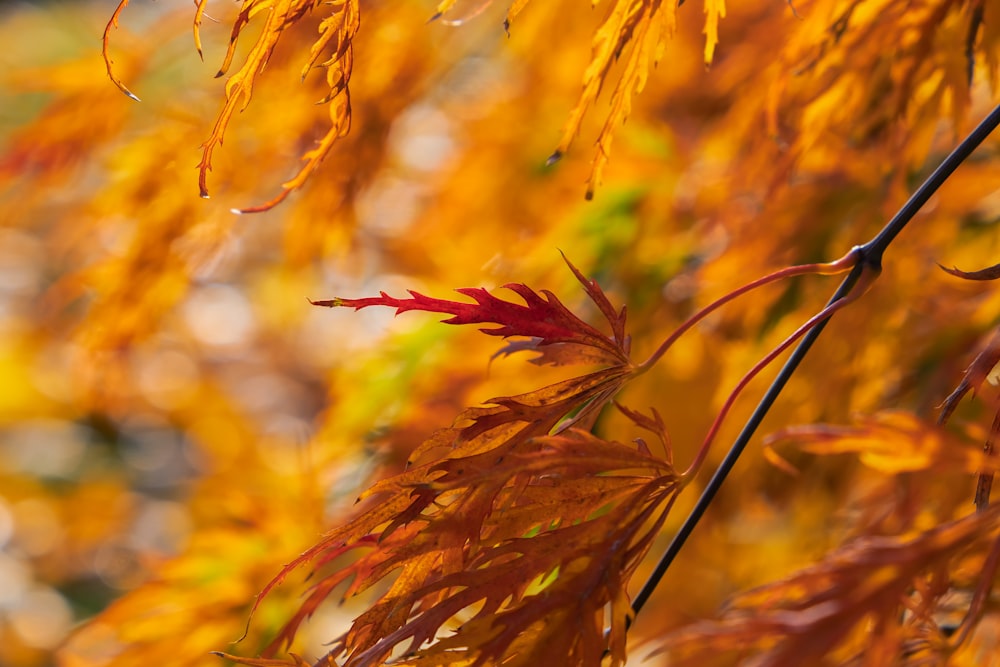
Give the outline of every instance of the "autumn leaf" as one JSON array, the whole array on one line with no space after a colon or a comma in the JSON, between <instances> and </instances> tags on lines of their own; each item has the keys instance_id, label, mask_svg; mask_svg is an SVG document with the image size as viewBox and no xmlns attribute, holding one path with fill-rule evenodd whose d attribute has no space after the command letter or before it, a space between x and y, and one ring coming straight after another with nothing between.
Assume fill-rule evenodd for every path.
<instances>
[{"instance_id":1,"label":"autumn leaf","mask_svg":"<svg viewBox=\"0 0 1000 667\"><path fill-rule=\"evenodd\" d=\"M995 469L997 464L985 458L979 447L973 448L968 440L950 434L938 426L907 413L887 411L859 419L855 426L811 425L785 428L770 435L767 440L769 448L782 443L793 443L802 451L825 456L849 453L857 455L863 464L887 474L933 470L938 473L952 472L977 473L987 468Z\"/></svg>"},{"instance_id":2,"label":"autumn leaf","mask_svg":"<svg viewBox=\"0 0 1000 667\"><path fill-rule=\"evenodd\" d=\"M301 156L305 163L294 178L284 183L282 193L266 203L237 211L247 213L268 210L284 200L290 192L302 186L330 151L337 140L349 131L351 115L350 95L348 86L353 66L352 40L360 25L360 10L356 0L343 0L330 4L330 15L321 22L319 28L320 36L312 46L309 60L301 71L303 79L313 67L324 67L330 93L317 103L329 105L331 125L315 147ZM203 145L203 155L199 166L199 189L202 197L208 197L207 175L210 170L214 148L222 143L224 133L235 110L246 110L251 100L254 81L263 71L284 30L300 20L318 5L312 0L245 0L233 28L228 51L217 76L223 76L229 69L241 31L255 14L263 13L266 17L262 32L251 48L244 63L226 82L226 100L210 136ZM207 1L200 0L199 7Z\"/></svg>"},{"instance_id":3,"label":"autumn leaf","mask_svg":"<svg viewBox=\"0 0 1000 667\"><path fill-rule=\"evenodd\" d=\"M968 272L960 270L956 268L949 268L941 266L942 270L954 276L968 280L981 281L988 281L1000 278L1000 263L980 270Z\"/></svg>"},{"instance_id":4,"label":"autumn leaf","mask_svg":"<svg viewBox=\"0 0 1000 667\"><path fill-rule=\"evenodd\" d=\"M227 51L216 77L227 75L233 62L240 36L254 18L261 18L263 24L242 65L229 77L225 87L225 101L212 130L202 147L202 158L198 165L200 196L209 198L208 179L215 148L223 143L224 134L234 114L246 110L251 101L256 80L262 74L285 31L313 12L320 5L314 0L244 0L239 13L234 21ZM349 132L351 116L350 93L348 87L353 67L352 41L360 25L360 11L357 0L338 0L323 5L330 7L330 14L319 23L319 33L301 73L303 79L315 68L325 69L329 93L316 103L330 105L330 127L316 145L301 157L305 163L294 177L283 184L282 193L261 205L233 210L239 214L269 210L281 202L293 191L301 187L329 153L335 142ZM121 0L105 29L103 51L107 71L113 83L129 97L139 100L115 74L109 51L110 31L117 26L129 0ZM194 21L194 39L197 52L202 55L201 26L208 0L197 0Z\"/></svg>"},{"instance_id":5,"label":"autumn leaf","mask_svg":"<svg viewBox=\"0 0 1000 667\"><path fill-rule=\"evenodd\" d=\"M314 559L314 568L341 555L350 546L373 548L350 566L316 582L305 606L278 639L287 641L300 621L338 585L349 580L346 595L361 593L394 570L402 568L388 592L360 617L325 659L344 656L346 665L379 665L397 645L407 646L405 663L452 664L468 659L478 664L538 664L538 659L563 657L563 664L599 665L605 649L605 606L611 604L611 647L614 664L624 664L626 628L631 612L625 588L665 517L679 486L679 478L668 463L637 451L635 447L601 440L579 430L524 440L479 455L455 457L377 484L370 493L382 493L395 486L388 499L355 521L325 536L323 542L292 563L286 571ZM454 634L434 641L440 630L459 622ZM381 527L380 532L358 538L357 532Z\"/></svg>"},{"instance_id":6,"label":"autumn leaf","mask_svg":"<svg viewBox=\"0 0 1000 667\"><path fill-rule=\"evenodd\" d=\"M885 536L869 535L856 537L829 554L818 563L777 582L740 594L728 605L718 620L697 622L667 637L665 645L671 652L671 664L694 665L724 654L736 654L762 667L779 667L821 663L837 654L842 661L857 652L860 664L921 664L920 660L939 659L951 651L942 630L933 625L932 614L941 595L949 589L947 574L969 550L983 555L997 529L998 507L991 508L988 512L971 515L914 535ZM855 631L863 619L870 624L859 633ZM865 661L865 654L880 656L876 662ZM944 576L944 583L930 583Z\"/></svg>"},{"instance_id":7,"label":"autumn leaf","mask_svg":"<svg viewBox=\"0 0 1000 667\"><path fill-rule=\"evenodd\" d=\"M676 5L646 0L614 0L603 25L594 36L592 59L584 75L583 91L566 124L563 135L549 162L555 161L568 150L589 107L595 102L615 61L628 49L625 70L611 95L611 109L596 142L598 147L585 195L589 200L601 179L609 156L615 131L631 114L631 98L644 90L650 66L659 62L665 48L665 40L676 26ZM349 132L351 120L350 93L348 87L353 68L353 40L361 22L357 0L340 0L330 4L332 13L319 24L320 37L313 43L308 61L302 71L303 79L313 67L325 68L330 93L317 103L330 104L330 127L317 145L302 156L305 163L294 177L284 183L282 193L261 205L233 210L243 214L271 209L306 182L338 140ZM232 63L240 35L254 18L263 17L263 27L241 66L230 77L225 86L225 102L203 147L202 158L198 165L200 195L206 199L209 195L207 180L215 148L222 144L225 132L236 110L245 111L252 97L254 83L262 73L284 32L318 7L314 0L245 0L233 24L227 51L216 77L226 75ZM129 0L121 0L104 29L103 55L109 78L124 94L139 101L114 72L110 51L110 33L118 24ZM722 0L706 3L706 63L711 61L716 46L719 19L726 14ZM198 55L203 55L201 29L208 0L196 0L193 24L194 42ZM529 4L529 0L520 0L510 6L504 24L506 30L517 15ZM432 20L447 14L456 3L448 1L440 2ZM468 16L475 16L491 3L486 0ZM458 26L468 18L450 22Z\"/></svg>"},{"instance_id":8,"label":"autumn leaf","mask_svg":"<svg viewBox=\"0 0 1000 667\"><path fill-rule=\"evenodd\" d=\"M328 307L350 307L356 310L373 306L394 307L397 314L414 310L452 315L444 323L455 325L493 323L499 327L479 329L485 334L503 337L524 336L533 340L519 342L515 347L508 346L502 353L531 349L542 353L542 363L566 363L579 354L581 361L599 361L618 364L628 364L628 341L624 331L626 315L624 308L616 312L601 289L592 281L585 278L567 259L568 266L610 325L612 336L606 335L574 315L550 291L544 290L540 294L522 284L503 285L523 299L524 304L500 299L482 288L461 288L456 291L473 299L474 304L431 298L412 291L410 299L398 299L383 293L378 297L355 299L340 298L311 301L312 305ZM549 346L558 346L557 351L548 354Z\"/></svg>"},{"instance_id":9,"label":"autumn leaf","mask_svg":"<svg viewBox=\"0 0 1000 667\"><path fill-rule=\"evenodd\" d=\"M608 644L604 637L605 606L611 606L611 650L614 664L625 663L625 632L631 613L625 586L648 549L681 484L669 461L653 457L646 448L605 441L571 425L587 427L635 371L628 361L624 311L616 311L597 285L569 266L613 329L609 337L571 313L551 292L538 293L523 285L508 285L525 303L507 302L481 289L458 290L476 303L453 302L412 293L408 300L389 297L316 301L316 305L361 308L379 306L448 314L447 324L498 324L480 331L493 336L531 336L540 351L558 344L598 350L608 367L517 396L496 398L460 414L451 428L439 431L415 450L409 470L375 483L361 498L379 501L368 510L332 532L284 568L260 596L264 597L290 572L309 563L315 569L348 553L361 553L353 563L317 580L304 604L271 646L271 653L294 636L297 629L336 588L345 584L347 597L359 594L398 570L390 589L358 618L325 659L344 657L347 665L378 665L400 645L408 642L406 660L431 660L437 665L470 659L476 663L537 664L538 659L568 658L571 664L598 665ZM640 426L660 430L662 422L634 414ZM454 635L439 639L439 632L464 617Z\"/></svg>"},{"instance_id":10,"label":"autumn leaf","mask_svg":"<svg viewBox=\"0 0 1000 667\"><path fill-rule=\"evenodd\" d=\"M548 161L552 164L568 151L589 108L595 103L615 63L626 53L624 70L611 93L611 108L596 141L597 149L587 184L586 199L590 199L600 182L610 155L614 134L631 114L632 98L644 90L650 67L656 65L664 55L666 39L676 30L676 4L649 0L613 0L604 21L593 37L591 61L583 75L583 90L565 125L561 139ZM351 119L349 83L353 67L353 41L360 24L357 0L339 0L330 4L332 13L319 24L320 37L313 43L308 61L302 71L303 79L314 66L326 69L329 94L317 103L330 104L331 125L316 147L302 155L305 163L291 180L284 182L282 193L261 205L233 210L241 214L269 210L284 200L290 192L302 187L339 139L349 131ZM256 83L284 32L318 7L314 0L245 0L233 24L227 51L216 77L226 75L232 63L240 35L254 18L263 17L263 27L241 67L227 80L224 103L211 133L204 143L202 158L198 165L200 195L209 197L207 181L215 148L223 143L224 133L235 112L247 109ZM723 0L705 2L705 63L711 63L718 40L718 22L726 13ZM139 101L115 73L110 53L110 33L118 24L129 0L121 0L104 29L103 55L109 78L124 94ZM208 0L196 0L193 27L195 49L203 57L201 31ZM484 0L457 19L444 19L449 24L460 25L484 11L491 1ZM510 5L503 25L506 31L531 0L519 0ZM440 1L432 20L449 15L456 3L452 0Z\"/></svg>"},{"instance_id":11,"label":"autumn leaf","mask_svg":"<svg viewBox=\"0 0 1000 667\"><path fill-rule=\"evenodd\" d=\"M627 50L624 70L611 95L611 108L596 141L597 149L587 184L586 197L590 199L599 183L608 160L615 131L630 116L632 96L641 93L645 86L650 66L658 63L665 49L665 39L674 31L676 24L676 4L669 2L655 2L648 0L613 0L603 23L593 37L591 61L584 74L582 93L563 129L562 137L549 159L550 164L560 159L568 150L579 132L584 117L599 95L613 66Z\"/></svg>"}]
</instances>

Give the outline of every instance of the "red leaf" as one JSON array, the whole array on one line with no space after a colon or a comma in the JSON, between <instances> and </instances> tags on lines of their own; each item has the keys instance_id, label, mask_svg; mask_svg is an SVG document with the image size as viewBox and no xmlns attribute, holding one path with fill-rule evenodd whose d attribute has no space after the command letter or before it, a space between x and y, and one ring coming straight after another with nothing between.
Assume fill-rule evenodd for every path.
<instances>
[{"instance_id":1,"label":"red leaf","mask_svg":"<svg viewBox=\"0 0 1000 667\"><path fill-rule=\"evenodd\" d=\"M584 361L595 361L593 353L581 355L572 349L581 346L597 349L599 361L623 364L628 363L628 344L624 333L625 309L616 312L597 284L587 279L567 260L567 264L611 325L612 335L608 336L579 318L563 305L555 295L545 289L538 293L521 283L510 283L503 286L521 297L523 304L498 298L482 288L460 288L455 291L473 299L475 303L460 302L429 297L414 291L409 291L411 298L399 299L382 292L379 297L353 299L337 298L326 300L310 301L313 305L329 307L351 307L357 309L373 306L396 307L396 314L414 310L452 315L442 322L449 324L497 324L497 328L481 328L482 333L503 337L524 336L537 340L507 348L503 355L519 350L561 344L569 344L539 363L568 363L567 357L581 356Z\"/></svg>"}]
</instances>

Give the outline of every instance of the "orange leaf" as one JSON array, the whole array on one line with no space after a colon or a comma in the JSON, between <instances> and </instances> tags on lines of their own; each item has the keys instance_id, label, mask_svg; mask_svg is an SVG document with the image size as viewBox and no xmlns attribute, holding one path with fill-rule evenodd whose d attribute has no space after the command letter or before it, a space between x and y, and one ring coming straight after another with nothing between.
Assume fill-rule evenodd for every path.
<instances>
[{"instance_id":1,"label":"orange leaf","mask_svg":"<svg viewBox=\"0 0 1000 667\"><path fill-rule=\"evenodd\" d=\"M631 611L625 591L626 582L647 550L679 487L679 478L667 462L641 454L634 448L575 431L563 435L538 438L503 456L458 458L438 465L446 474L424 488L438 499L352 567L352 571L387 574L396 567L404 568L390 591L358 619L327 657L347 655L347 665L376 665L399 644L409 641L408 654L416 660L475 656L477 665L495 661L513 665L530 665L564 656L560 664L599 665L607 644L604 638L605 605L611 604L613 665L624 660L624 628ZM477 609L453 634L425 648L450 621ZM555 488L569 502L556 507L548 495ZM518 639L534 634L537 640L526 645ZM479 541L467 542L468 535L479 535Z\"/></svg>"},{"instance_id":2,"label":"orange leaf","mask_svg":"<svg viewBox=\"0 0 1000 667\"><path fill-rule=\"evenodd\" d=\"M676 24L676 3L644 0L616 0L610 9L607 17L593 38L591 62L584 73L582 93L566 124L556 149L548 160L550 164L560 159L567 151L579 132L582 121L590 106L596 101L613 66L629 48L624 71L612 94L611 109L597 140L597 151L591 170L586 193L588 200L592 197L608 159L614 132L630 116L632 96L641 92L644 87L650 65L658 61L662 54L664 36L672 33Z\"/></svg>"},{"instance_id":3,"label":"orange leaf","mask_svg":"<svg viewBox=\"0 0 1000 667\"><path fill-rule=\"evenodd\" d=\"M826 664L825 657L849 639L851 631L862 621L869 623L871 630L860 635L862 652L868 646L890 651L897 658L918 647L927 648L929 614L903 616L908 590L927 591L921 581L973 547L987 549L989 536L996 533L999 510L996 505L986 512L971 515L913 536L865 536L857 538L824 557L822 561L783 580L740 594L718 620L696 622L668 636L664 649L671 653L671 664L696 665L727 652L737 652L742 659L764 667L795 667L806 664ZM882 638L891 630L895 633L893 647L881 645ZM917 602L932 608L937 602L931 597ZM902 664L896 660L886 660L878 664Z\"/></svg>"},{"instance_id":4,"label":"orange leaf","mask_svg":"<svg viewBox=\"0 0 1000 667\"><path fill-rule=\"evenodd\" d=\"M994 470L998 464L987 459L979 447L950 434L939 427L908 413L900 412L883 412L870 417L860 419L857 426L809 425L784 429L768 437L769 447L779 441L793 441L804 451L821 455L852 453L857 454L861 462L870 467L889 474L895 474L932 469L940 472L947 470L974 474L988 468Z\"/></svg>"},{"instance_id":5,"label":"orange leaf","mask_svg":"<svg viewBox=\"0 0 1000 667\"><path fill-rule=\"evenodd\" d=\"M116 87L123 93L130 98L136 101L141 101L135 94L131 92L114 72L113 61L110 56L110 34L112 29L118 27L121 14L128 5L129 0L120 0L120 1L105 27L102 39L102 56L105 63L107 74Z\"/></svg>"},{"instance_id":6,"label":"orange leaf","mask_svg":"<svg viewBox=\"0 0 1000 667\"><path fill-rule=\"evenodd\" d=\"M312 665L297 654L289 653L290 660L275 659L245 658L217 651L211 651L213 655L241 664L253 667L312 667Z\"/></svg>"}]
</instances>

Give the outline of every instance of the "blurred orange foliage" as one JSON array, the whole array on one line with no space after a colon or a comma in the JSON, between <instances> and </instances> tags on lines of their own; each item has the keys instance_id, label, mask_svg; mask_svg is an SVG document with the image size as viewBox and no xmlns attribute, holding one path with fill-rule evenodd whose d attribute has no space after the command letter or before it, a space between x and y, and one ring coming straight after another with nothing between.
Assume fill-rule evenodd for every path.
<instances>
[{"instance_id":1,"label":"blurred orange foliage","mask_svg":"<svg viewBox=\"0 0 1000 667\"><path fill-rule=\"evenodd\" d=\"M357 663L379 664L398 639L426 638L427 665L510 659L599 664L605 624L613 661L699 664L997 664L999 524L995 505L972 505L992 472L998 400L992 357L1000 294L988 279L1000 253L1000 139L991 137L892 244L873 289L837 314L761 427L774 438L753 443L642 613L633 619L627 605L774 372L752 382L733 407L701 468L684 477L716 415L747 370L822 307L833 286L821 276L795 276L728 303L699 322L650 367L636 365L694 313L746 283L784 267L826 262L871 237L945 154L1000 100L1000 1L970 0L661 3L653 0L380 2L295 0L100 3L40 1L0 5L0 513L0 664L5 666L220 665L212 651L301 665L347 645ZM443 303L456 285L495 289L509 283L552 298L607 344L590 357L532 341L507 343L412 313L394 320L391 309L316 309L307 300L416 292ZM505 463L475 459L476 479L459 464L469 452L440 439L503 412L506 427L532 431ZM546 411L553 390L601 379L575 429L558 430L574 402ZM628 340L596 295L628 308ZM449 525L451 515L468 492L477 512ZM296 557L325 547L312 579ZM382 516L376 499L353 504L371 486L388 493ZM935 424L939 406L958 387L946 425ZM492 611L524 631L514 638L492 622ZM606 365L573 378L568 361ZM336 545L357 539L358 561ZM392 595L412 604L393 618ZM601 407L617 391L623 410ZM542 352L535 365L513 351Z\"/></svg>"}]
</instances>

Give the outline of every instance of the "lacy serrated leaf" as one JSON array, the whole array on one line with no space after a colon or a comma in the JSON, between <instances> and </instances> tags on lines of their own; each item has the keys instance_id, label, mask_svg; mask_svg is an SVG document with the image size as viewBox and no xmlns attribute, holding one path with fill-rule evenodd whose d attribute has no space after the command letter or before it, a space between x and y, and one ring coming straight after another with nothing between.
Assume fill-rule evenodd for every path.
<instances>
[{"instance_id":1,"label":"lacy serrated leaf","mask_svg":"<svg viewBox=\"0 0 1000 667\"><path fill-rule=\"evenodd\" d=\"M637 488L626 499L608 513L591 520L563 526L533 537L514 538L481 552L472 569L443 579L434 585L455 591L433 611L437 614L418 618L384 641L393 643L400 638L413 636L414 664L435 663L440 656L457 653L476 657L474 664L536 665L541 664L600 665L609 641L605 639L605 607L610 605L611 665L622 665L625 660L625 630L632 613L625 587L666 513L661 511L676 490L675 477L668 483L664 480L652 481ZM434 636L447 618L482 600L483 608L451 635L422 650L416 642ZM524 581L537 582L537 593L523 590ZM534 637L532 642L518 645L517 640L526 635ZM544 580L556 572L549 583ZM652 520L651 528L643 525Z\"/></svg>"},{"instance_id":2,"label":"lacy serrated leaf","mask_svg":"<svg viewBox=\"0 0 1000 667\"><path fill-rule=\"evenodd\" d=\"M360 592L398 568L399 574L389 591L358 619L325 659L344 657L346 666L378 665L400 644L409 644L408 657L428 665L467 657L471 664L533 665L544 658L568 665L599 665L608 643L604 635L605 607L610 604L612 664L624 664L626 627L631 611L624 587L647 550L679 488L679 477L667 462L639 452L635 447L602 440L585 432L571 431L559 436L544 436L512 444L504 453L451 459L432 467L444 474L414 490L417 496L434 498L397 529L386 528L374 549L349 566L319 581L302 609L314 610L318 598L351 577L350 593ZM469 615L455 634L425 647L440 631L462 615ZM329 551L339 558L344 547L334 547ZM533 634L538 640L527 643L518 640Z\"/></svg>"},{"instance_id":3,"label":"lacy serrated leaf","mask_svg":"<svg viewBox=\"0 0 1000 667\"><path fill-rule=\"evenodd\" d=\"M224 76L232 65L240 35L255 17L262 16L263 26L242 64L226 83L224 104L217 117L213 130L202 146L202 158L198 164L200 196L209 197L208 180L215 148L223 143L224 134L235 112L245 110L251 101L254 84L265 68L284 31L321 6L329 7L330 15L319 24L319 36L312 46L309 59L302 71L303 79L313 67L325 68L329 93L317 103L330 105L330 127L314 148L301 156L305 163L292 179L282 184L282 192L269 201L257 206L233 210L238 213L260 212L275 207L293 191L301 187L330 151L337 140L350 130L351 109L348 85L353 67L352 43L360 24L359 0L334 0L322 3L315 0L243 0L240 11L233 23L228 48L216 77ZM121 0L104 30L103 53L109 77L120 90L133 99L139 100L115 74L110 54L110 32L116 26L129 0ZM200 30L208 0L196 0L193 28L195 46L200 56L203 52Z\"/></svg>"},{"instance_id":4,"label":"lacy serrated leaf","mask_svg":"<svg viewBox=\"0 0 1000 667\"><path fill-rule=\"evenodd\" d=\"M563 305L555 295L544 289L540 294L523 284L510 283L502 286L523 298L524 304L502 299L481 288L458 288L457 292L473 299L475 303L459 302L429 297L411 290L411 298L398 299L381 292L380 296L356 299L340 298L310 301L313 305L327 307L349 307L357 310L374 306L394 307L397 314L410 311L419 311L450 314L443 322L449 324L497 324L498 328L481 328L482 333L501 337L524 336L537 341L521 343L517 349L536 349L557 344L567 344L557 354L560 363L567 363L567 357L580 347L591 348L583 357L583 361L628 364L628 341L624 331L626 316L625 309L616 312L601 289L585 277L566 259L568 265L611 326L612 335L608 336L579 318ZM508 348L503 354L509 354L513 349Z\"/></svg>"},{"instance_id":5,"label":"lacy serrated leaf","mask_svg":"<svg viewBox=\"0 0 1000 667\"><path fill-rule=\"evenodd\" d=\"M562 137L549 160L550 165L567 152L578 134L584 117L599 95L613 66L627 50L625 68L612 93L611 109L596 142L597 148L587 185L586 198L591 199L607 163L614 133L631 113L631 97L641 92L645 85L649 67L657 62L662 55L665 37L673 33L676 26L676 3L657 0L616 0L611 6L607 17L596 33L592 43L592 57L583 77L583 91L564 128Z\"/></svg>"},{"instance_id":6,"label":"lacy serrated leaf","mask_svg":"<svg viewBox=\"0 0 1000 667\"><path fill-rule=\"evenodd\" d=\"M852 637L859 642L858 652L875 647L890 654L888 659L874 664L900 664L908 638L927 642L926 613L903 615L908 591L922 588L920 578L937 572L972 546L984 552L998 527L998 508L950 522L914 536L865 536L852 540L817 563L781 581L739 595L718 620L697 622L668 636L664 650L670 652L672 665L696 665L727 652L738 652L741 658L761 667L794 667L805 664L827 664L823 658ZM869 624L868 631L850 635L863 620ZM891 636L891 646L884 645L883 637Z\"/></svg>"},{"instance_id":7,"label":"lacy serrated leaf","mask_svg":"<svg viewBox=\"0 0 1000 667\"><path fill-rule=\"evenodd\" d=\"M411 293L411 298L336 299L315 304L360 308L377 305L449 314L448 324L495 324L483 332L498 336L531 335L538 350L560 345L595 351L607 367L519 395L493 398L458 415L452 427L437 431L413 453L409 470L376 483L361 496L372 501L372 508L323 537L320 542L287 565L261 594L261 599L292 570L310 564L315 572L347 554L356 557L352 564L317 578L304 603L269 648L268 655L290 643L299 625L336 589L344 585L347 597L362 593L390 575L396 576L389 590L359 617L324 659L344 658L344 665L380 665L399 645L409 643L409 657L421 655L432 663L485 664L492 661L529 665L547 659L570 665L598 665L609 647L613 664L624 664L625 630L631 612L624 586L651 543L681 485L670 461L652 456L647 448L605 441L573 426L590 427L599 412L638 370L628 361L624 311L615 311L599 287L570 266L612 328L610 337L576 317L550 292L537 293L524 285L509 285L525 304L502 300L481 289L460 289L476 303L448 301ZM457 634L432 644L443 629L461 617L468 621ZM640 425L666 437L660 418L637 415ZM604 623L608 604L612 617L610 640L605 640ZM534 634L539 640L526 644L523 639Z\"/></svg>"},{"instance_id":8,"label":"lacy serrated leaf","mask_svg":"<svg viewBox=\"0 0 1000 667\"><path fill-rule=\"evenodd\" d=\"M290 192L301 187L331 149L336 140L349 132L351 112L348 84L353 66L352 41L360 25L360 13L357 0L339 0L324 4L330 6L330 15L319 24L319 37L312 47L309 61L303 69L303 77L315 66L325 67L330 93L319 103L330 104L331 127L315 147L303 156L305 163L293 179L284 183L282 193L262 205L237 210L242 213L258 212L270 209L285 199ZM284 30L297 22L319 5L313 0L244 0L243 6L234 24L227 53L217 76L223 76L230 67L241 32L253 16L267 10L263 30L252 47L243 65L231 76L226 85L226 100L211 134L203 146L203 155L199 165L199 187L202 198L208 196L207 178L214 148L222 143L225 130L234 112L244 110L250 102L254 83L265 67Z\"/></svg>"}]
</instances>

